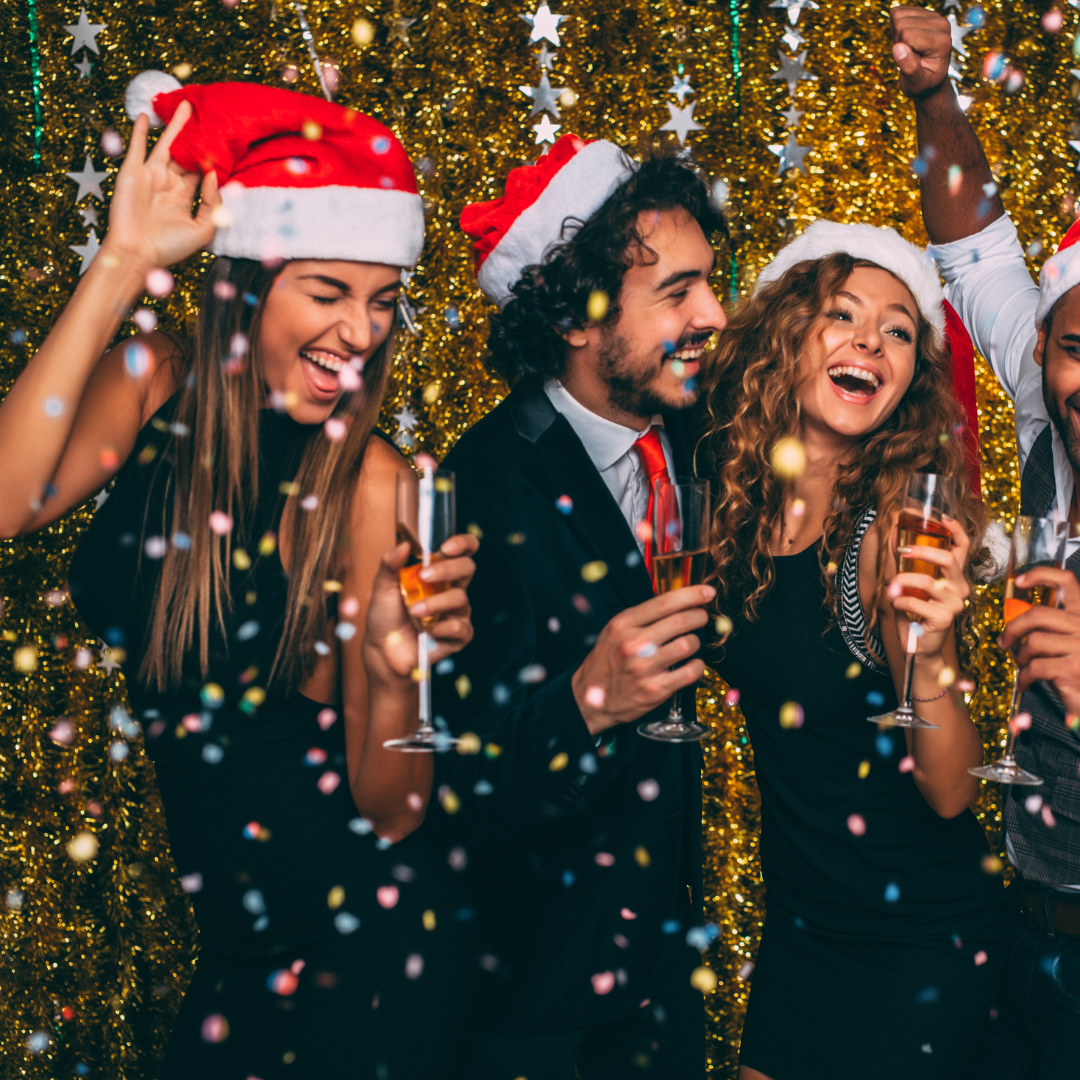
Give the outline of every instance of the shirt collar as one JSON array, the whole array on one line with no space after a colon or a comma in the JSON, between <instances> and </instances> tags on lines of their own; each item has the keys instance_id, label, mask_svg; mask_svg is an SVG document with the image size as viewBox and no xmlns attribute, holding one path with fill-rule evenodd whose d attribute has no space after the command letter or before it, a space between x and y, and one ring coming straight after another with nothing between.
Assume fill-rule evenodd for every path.
<instances>
[{"instance_id":1,"label":"shirt collar","mask_svg":"<svg viewBox=\"0 0 1080 1080\"><path fill-rule=\"evenodd\" d=\"M592 412L571 395L559 382L552 380L546 384L544 390L553 407L566 418L584 446L589 456L599 472L604 472L627 454L637 440L649 430L636 431ZM663 417L656 415L649 426L663 427Z\"/></svg>"}]
</instances>

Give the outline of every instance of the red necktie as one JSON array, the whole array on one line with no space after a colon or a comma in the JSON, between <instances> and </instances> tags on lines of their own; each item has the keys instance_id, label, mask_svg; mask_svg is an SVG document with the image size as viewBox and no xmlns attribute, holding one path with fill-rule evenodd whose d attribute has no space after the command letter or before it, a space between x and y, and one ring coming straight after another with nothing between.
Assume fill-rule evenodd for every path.
<instances>
[{"instance_id":1,"label":"red necktie","mask_svg":"<svg viewBox=\"0 0 1080 1080\"><path fill-rule=\"evenodd\" d=\"M651 576L652 570L652 552L651 533L653 525L655 490L655 480L670 480L666 460L659 433L658 427L654 425L634 443L633 449L637 452L648 481L648 501L645 521L650 525L647 534L650 538L645 544L645 565Z\"/></svg>"}]
</instances>

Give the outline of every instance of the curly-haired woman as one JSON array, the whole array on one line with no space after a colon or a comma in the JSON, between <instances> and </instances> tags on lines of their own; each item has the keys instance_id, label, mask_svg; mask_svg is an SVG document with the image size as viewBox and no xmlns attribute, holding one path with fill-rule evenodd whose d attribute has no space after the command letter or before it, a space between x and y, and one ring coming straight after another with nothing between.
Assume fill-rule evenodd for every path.
<instances>
[{"instance_id":1,"label":"curly-haired woman","mask_svg":"<svg viewBox=\"0 0 1080 1080\"><path fill-rule=\"evenodd\" d=\"M70 573L72 595L89 627L128 653L128 692L156 768L174 859L195 907L201 947L162 1068L162 1077L436 1077L451 1044L465 976L452 871L416 835L432 785L430 757L387 752L382 743L416 726L416 636L410 616L435 615L436 656L455 652L472 636L464 587L473 573L471 536L451 538L434 573L447 590L406 611L396 579L408 550L394 538L395 485L412 472L391 444L372 436L388 374L401 267L414 265L423 244L423 212L406 152L388 129L351 109L254 83L167 88L160 73L146 73L161 92L130 110L139 114L111 203L108 235L56 324L0 407L0 535L28 535L81 504L119 472L81 543ZM108 346L145 285L206 245L214 251L191 345L155 331ZM147 158L147 116L172 118ZM203 174L198 215L191 208Z\"/></svg>"},{"instance_id":2,"label":"curly-haired woman","mask_svg":"<svg viewBox=\"0 0 1080 1080\"><path fill-rule=\"evenodd\" d=\"M961 482L949 551L919 549L942 575L898 574L893 533L909 473L918 471L963 475L962 410L952 394L941 289L925 254L888 229L817 222L781 252L724 332L704 386L705 425L697 460L718 485L711 546L719 612L735 627L717 653L716 668L739 694L754 752L762 809L761 857L767 912L742 1041L740 1080L874 1080L961 1076L987 1015L1002 955L1002 883L983 869L987 840L969 808L979 789L967 769L982 762L980 737L954 684L972 568L983 563L983 507ZM909 618L922 622L913 677L918 709L937 729L879 729L866 720L896 704ZM806 468L787 479L772 468L769 451L789 436L802 443ZM904 588L926 590L928 600L901 594Z\"/></svg>"}]
</instances>

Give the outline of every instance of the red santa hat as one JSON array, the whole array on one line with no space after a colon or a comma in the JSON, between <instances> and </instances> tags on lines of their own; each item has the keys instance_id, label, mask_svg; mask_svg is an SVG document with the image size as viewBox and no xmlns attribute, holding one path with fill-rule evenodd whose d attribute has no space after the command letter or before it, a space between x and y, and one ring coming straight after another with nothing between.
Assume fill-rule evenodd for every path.
<instances>
[{"instance_id":1,"label":"red santa hat","mask_svg":"<svg viewBox=\"0 0 1080 1080\"><path fill-rule=\"evenodd\" d=\"M1067 292L1080 283L1080 249L1075 246L1080 238L1080 219L1072 224L1061 241L1055 254L1045 262L1040 273L1040 297L1035 316L1036 326L1041 328L1056 302Z\"/></svg>"},{"instance_id":2,"label":"red santa hat","mask_svg":"<svg viewBox=\"0 0 1080 1080\"><path fill-rule=\"evenodd\" d=\"M906 285L918 305L920 313L933 329L939 342L947 345L951 354L953 391L965 414L963 437L970 486L976 495L981 495L980 454L973 343L957 313L946 301L934 261L924 250L904 239L894 229L863 224L844 224L819 220L814 222L799 236L786 245L758 276L754 288L778 279L795 264L841 252L875 264L891 272Z\"/></svg>"},{"instance_id":3,"label":"red santa hat","mask_svg":"<svg viewBox=\"0 0 1080 1080\"><path fill-rule=\"evenodd\" d=\"M581 225L597 212L620 185L632 176L637 166L614 144L606 140L586 141L570 133L559 138L548 153L533 164L514 168L507 178L504 196L493 201L467 205L459 220L465 233L474 239L474 265L481 290L501 308L512 298L511 287L519 280L527 267L541 263L551 246L570 238L563 228L569 221Z\"/></svg>"},{"instance_id":4,"label":"red santa hat","mask_svg":"<svg viewBox=\"0 0 1080 1080\"><path fill-rule=\"evenodd\" d=\"M250 83L222 83L182 87L171 75L150 70L137 76L128 86L124 105L132 119L145 112L155 127L169 121L183 100L190 103L193 113L170 146L171 159L188 171L216 173L226 211L209 250L219 255L263 260L309 258L373 262L405 267L414 266L422 252L424 236L423 210L411 161L391 130L362 113L293 91Z\"/></svg>"}]
</instances>

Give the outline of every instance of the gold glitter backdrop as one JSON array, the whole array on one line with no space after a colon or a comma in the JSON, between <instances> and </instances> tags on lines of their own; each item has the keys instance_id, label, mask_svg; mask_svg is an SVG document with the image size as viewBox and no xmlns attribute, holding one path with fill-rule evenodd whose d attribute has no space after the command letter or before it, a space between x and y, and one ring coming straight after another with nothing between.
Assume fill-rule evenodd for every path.
<instances>
[{"instance_id":1,"label":"gold glitter backdrop","mask_svg":"<svg viewBox=\"0 0 1080 1080\"><path fill-rule=\"evenodd\" d=\"M923 241L913 174L914 122L893 75L886 3L850 0L773 7L768 0L555 0L560 42L528 41L535 0L378 0L377 4L311 0L305 11L311 43L342 101L392 124L416 162L428 212L428 246L409 291L420 337L404 333L384 421L400 440L442 454L505 390L481 368L488 309L475 287L457 217L466 201L491 197L511 167L537 155L544 117L586 137L606 136L631 149L684 133L695 160L728 203L736 246L718 260L717 288L742 292L783 241L818 215L892 225ZM197 936L171 860L151 767L123 713L124 683L110 656L86 632L63 594L67 563L93 505L32 538L0 544L3 590L0 650L0 939L9 976L0 988L0 1053L7 1076L152 1076L191 967ZM75 284L94 209L99 238L108 219L104 203L78 194L69 171L106 170L105 200L117 165L103 132L129 130L121 104L129 77L146 68L173 69L192 81L255 80L320 93L300 14L289 0L88 0L89 43L64 31L80 22L78 6L46 0L0 0L0 53L6 61L0 112L4 247L0 253L0 385L7 390ZM1039 24L1048 4L993 0L980 6L948 0L941 5L967 32L955 62L1007 204L1036 265L1072 220L1076 188L1069 139L1080 138L1070 70L1077 15L1070 6L1056 35ZM737 710L723 708L724 686L702 690L700 701L717 734L707 745L705 798L707 917L719 930L708 960L719 980L708 998L710 1067L719 1076L734 1077L738 1037L762 915L753 761ZM985 495L994 517L1014 513L1016 490L1011 410L985 366L978 369ZM991 644L977 658L972 705L992 753L1001 747L1009 671ZM180 267L172 296L147 302L167 329L188 329L205 257ZM559 90L560 118L537 112L519 87L536 85L544 72ZM982 76L983 57L998 50L1024 78L1011 92ZM980 807L994 847L1000 845L998 791L988 787ZM979 600L984 639L992 642L998 599L993 588ZM806 61L791 100L777 50Z\"/></svg>"}]
</instances>

